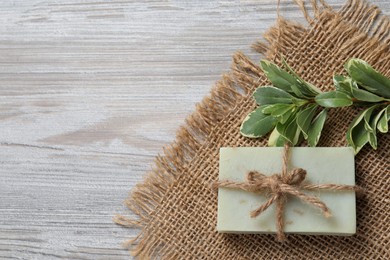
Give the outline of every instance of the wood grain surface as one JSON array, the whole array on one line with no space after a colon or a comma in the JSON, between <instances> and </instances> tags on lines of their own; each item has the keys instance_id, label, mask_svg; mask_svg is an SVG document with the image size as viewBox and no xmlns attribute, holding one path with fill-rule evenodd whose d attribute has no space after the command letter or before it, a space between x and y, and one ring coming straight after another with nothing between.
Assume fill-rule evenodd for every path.
<instances>
[{"instance_id":1,"label":"wood grain surface","mask_svg":"<svg viewBox=\"0 0 390 260\"><path fill-rule=\"evenodd\" d=\"M249 46L276 20L276 0L207 1L155 0L140 1L66 0L43 1L39 0L5 0L0 2L0 259L130 259L128 251L122 247L121 243L137 233L133 230L114 225L111 218L117 213L132 215L122 203L131 189L151 167L153 157L162 151L162 147L174 139L176 129L224 71L228 71L232 54L239 49L256 60L260 57L249 50ZM282 1L281 13L288 18L303 21L301 13L290 1ZM372 2L380 6L387 15L390 11L390 0ZM329 1L334 8L341 8L342 0Z\"/></svg>"}]
</instances>

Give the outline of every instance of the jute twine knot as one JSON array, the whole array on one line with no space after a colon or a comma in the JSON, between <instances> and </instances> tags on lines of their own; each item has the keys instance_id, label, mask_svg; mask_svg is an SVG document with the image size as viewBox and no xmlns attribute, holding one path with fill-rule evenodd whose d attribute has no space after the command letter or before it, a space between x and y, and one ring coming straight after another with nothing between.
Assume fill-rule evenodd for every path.
<instances>
[{"instance_id":1,"label":"jute twine knot","mask_svg":"<svg viewBox=\"0 0 390 260\"><path fill-rule=\"evenodd\" d=\"M283 156L282 172L279 174L275 174L268 176L256 171L250 171L246 177L246 182L238 182L227 180L219 181L213 184L213 188L223 187L239 189L255 193L265 193L270 195L270 198L263 204L254 210L250 212L250 216L253 218L258 216L267 209L274 203L276 203L276 217L277 237L278 241L285 241L283 214L284 207L287 199L287 195L292 195L320 209L325 217L331 217L331 213L327 205L318 198L317 197L308 195L302 192L302 190L308 190L323 189L337 191L350 191L363 192L362 188L354 185L322 184L314 185L304 183L307 174L306 170L299 168L295 168L290 171L287 170L289 158L288 160L289 145L285 145Z\"/></svg>"}]
</instances>

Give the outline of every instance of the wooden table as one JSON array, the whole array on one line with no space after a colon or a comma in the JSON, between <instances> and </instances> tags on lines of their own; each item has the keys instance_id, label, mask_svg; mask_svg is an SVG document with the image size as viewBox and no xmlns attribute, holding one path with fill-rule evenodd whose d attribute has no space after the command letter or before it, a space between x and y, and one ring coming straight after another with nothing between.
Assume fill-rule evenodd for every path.
<instances>
[{"instance_id":1,"label":"wooden table","mask_svg":"<svg viewBox=\"0 0 390 260\"><path fill-rule=\"evenodd\" d=\"M137 232L113 224L112 217L117 213L132 215L122 204L131 189L151 167L155 155L174 139L175 131L223 72L228 71L232 53L239 49L258 61L259 56L250 51L249 47L276 19L276 0L216 1L159 1L107 1L65 0L61 1L23 0L4 0L0 5L0 259L129 259L129 254L120 244ZM294 4L283 3L281 13L288 18L303 21L301 13ZM382 1L374 1L389 15L390 0ZM342 0L328 1L336 8L341 7Z\"/></svg>"}]
</instances>

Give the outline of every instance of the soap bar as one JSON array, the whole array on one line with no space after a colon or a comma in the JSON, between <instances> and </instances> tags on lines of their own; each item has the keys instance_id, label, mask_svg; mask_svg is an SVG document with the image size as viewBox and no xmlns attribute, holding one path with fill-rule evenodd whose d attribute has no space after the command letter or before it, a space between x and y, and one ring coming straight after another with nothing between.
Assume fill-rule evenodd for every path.
<instances>
[{"instance_id":1,"label":"soap bar","mask_svg":"<svg viewBox=\"0 0 390 260\"><path fill-rule=\"evenodd\" d=\"M310 191L302 190L307 194L316 196L327 205L333 215L329 218L324 217L321 210L289 194L284 209L284 233L328 235L353 235L356 231L356 212L355 191L349 191L316 190ZM276 233L276 207L275 203L255 218L250 218L250 212L263 204L268 199L267 194L249 192L239 189L220 187L218 191L217 231L225 233ZM322 148L292 147L290 151L289 169L302 168L307 170L306 181L312 184L330 184L355 185L354 153L351 147L339 147L335 148L327 147ZM242 182L246 182L246 176L249 171L256 171L266 175L281 173L282 167L282 158L284 147L243 147L241 148L220 148L220 157L219 180L228 180Z\"/></svg>"}]
</instances>

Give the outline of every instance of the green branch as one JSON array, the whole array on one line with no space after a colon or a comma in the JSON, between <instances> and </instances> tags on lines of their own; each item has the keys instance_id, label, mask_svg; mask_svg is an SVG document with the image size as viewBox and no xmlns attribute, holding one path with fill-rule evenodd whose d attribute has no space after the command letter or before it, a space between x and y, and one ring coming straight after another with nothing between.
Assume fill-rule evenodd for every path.
<instances>
[{"instance_id":1,"label":"green branch","mask_svg":"<svg viewBox=\"0 0 390 260\"><path fill-rule=\"evenodd\" d=\"M261 67L272 85L260 87L254 92L254 99L259 106L246 117L241 126L240 130L242 135L252 138L262 137L270 132L269 141L269 146L283 146L286 142L295 145L306 139L310 146L315 147L319 141L326 119L328 109L353 106L363 108L349 125L346 135L346 140L354 149L357 154L365 144L369 143L373 148L377 150L377 132L387 133L389 129L390 109L390 79L381 74L364 61L359 59L351 59L345 65L348 76L335 75L333 79L335 90L323 92L298 76L282 58L283 65L287 68L287 71L266 60L261 61Z\"/></svg>"}]
</instances>

